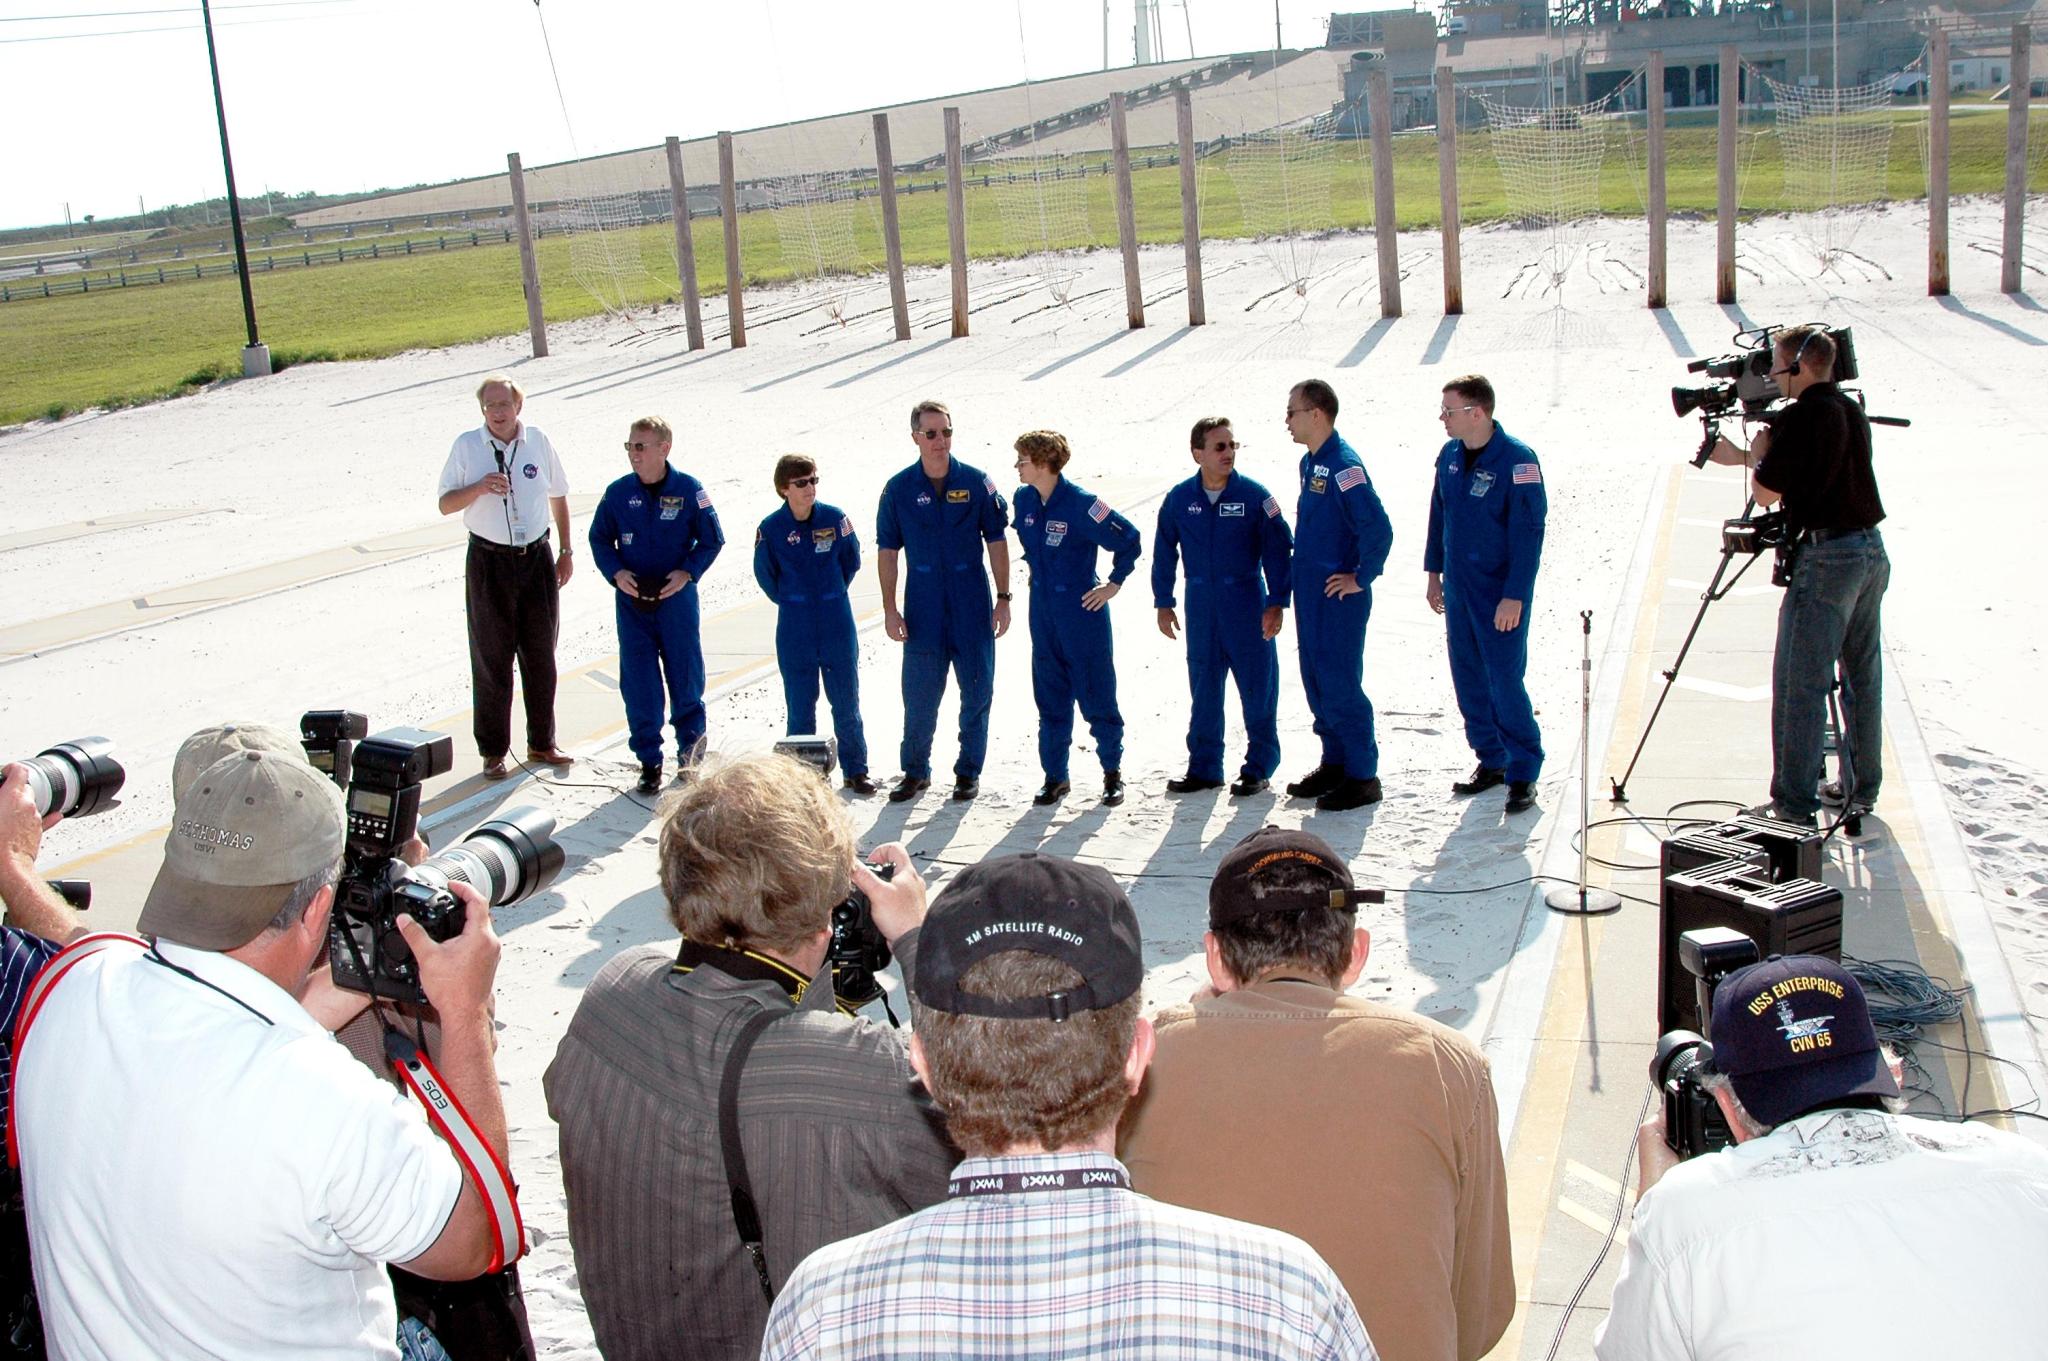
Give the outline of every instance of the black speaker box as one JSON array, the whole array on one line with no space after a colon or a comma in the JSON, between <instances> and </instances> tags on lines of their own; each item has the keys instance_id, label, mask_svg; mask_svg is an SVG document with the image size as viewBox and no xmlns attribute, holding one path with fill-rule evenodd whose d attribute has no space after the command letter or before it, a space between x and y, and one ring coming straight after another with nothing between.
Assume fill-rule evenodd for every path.
<instances>
[{"instance_id":1,"label":"black speaker box","mask_svg":"<svg viewBox=\"0 0 2048 1361\"><path fill-rule=\"evenodd\" d=\"M1839 961L1842 941L1842 896L1840 890L1807 877L1774 882L1769 871L1753 863L1733 859L1672 874L1663 881L1659 957L1660 1033L1682 1028L1704 1033L1706 1028L1698 1006L1695 979L1680 964L1677 941L1684 932L1707 927L1728 927L1754 940L1760 956L1812 954Z\"/></svg>"},{"instance_id":2,"label":"black speaker box","mask_svg":"<svg viewBox=\"0 0 2048 1361\"><path fill-rule=\"evenodd\" d=\"M1771 880L1807 879L1817 881L1821 879L1823 835L1815 828L1745 813L1728 822L1706 829L1704 834L1744 843L1762 849L1768 858Z\"/></svg>"}]
</instances>

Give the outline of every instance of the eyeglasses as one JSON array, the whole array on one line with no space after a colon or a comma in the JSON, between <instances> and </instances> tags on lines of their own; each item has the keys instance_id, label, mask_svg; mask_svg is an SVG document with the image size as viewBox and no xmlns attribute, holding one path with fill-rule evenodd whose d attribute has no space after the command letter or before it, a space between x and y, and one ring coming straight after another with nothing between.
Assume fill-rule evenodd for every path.
<instances>
[{"instance_id":1,"label":"eyeglasses","mask_svg":"<svg viewBox=\"0 0 2048 1361\"><path fill-rule=\"evenodd\" d=\"M1447 419L1454 415L1475 409L1473 405L1464 405L1456 407L1445 407L1440 409L1438 414L1440 419Z\"/></svg>"},{"instance_id":2,"label":"eyeglasses","mask_svg":"<svg viewBox=\"0 0 2048 1361\"><path fill-rule=\"evenodd\" d=\"M943 428L916 432L918 438L929 441L933 441L943 438L950 438L953 434L953 429L949 426Z\"/></svg>"},{"instance_id":3,"label":"eyeglasses","mask_svg":"<svg viewBox=\"0 0 2048 1361\"><path fill-rule=\"evenodd\" d=\"M816 474L806 477L791 479L786 485L791 488L814 487L820 483L820 477Z\"/></svg>"},{"instance_id":4,"label":"eyeglasses","mask_svg":"<svg viewBox=\"0 0 2048 1361\"><path fill-rule=\"evenodd\" d=\"M1298 409L1290 406L1286 409L1285 416L1289 419L1307 412L1311 408L1302 408Z\"/></svg>"},{"instance_id":5,"label":"eyeglasses","mask_svg":"<svg viewBox=\"0 0 2048 1361\"><path fill-rule=\"evenodd\" d=\"M1209 445L1208 452L1214 453L1228 451L1234 452L1245 446L1235 440Z\"/></svg>"},{"instance_id":6,"label":"eyeglasses","mask_svg":"<svg viewBox=\"0 0 2048 1361\"><path fill-rule=\"evenodd\" d=\"M623 448L629 452L641 452L659 448L659 444L653 441L629 441L624 442Z\"/></svg>"}]
</instances>

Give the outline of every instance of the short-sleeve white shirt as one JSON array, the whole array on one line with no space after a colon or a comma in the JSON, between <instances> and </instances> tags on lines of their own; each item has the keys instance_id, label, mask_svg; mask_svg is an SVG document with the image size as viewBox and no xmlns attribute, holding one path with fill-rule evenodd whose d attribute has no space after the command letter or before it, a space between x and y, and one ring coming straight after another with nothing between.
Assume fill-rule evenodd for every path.
<instances>
[{"instance_id":1,"label":"short-sleeve white shirt","mask_svg":"<svg viewBox=\"0 0 2048 1361\"><path fill-rule=\"evenodd\" d=\"M522 547L536 540L550 528L548 499L568 495L568 482L556 450L544 432L524 422L511 442L500 441L483 426L462 433L453 443L439 480L436 497L472 485L497 469L497 453L503 451L512 487L510 496L480 496L463 510L463 523L470 533L497 543Z\"/></svg>"},{"instance_id":2,"label":"short-sleeve white shirt","mask_svg":"<svg viewBox=\"0 0 2048 1361\"><path fill-rule=\"evenodd\" d=\"M125 942L78 963L50 992L17 1059L16 1114L37 1284L52 1355L67 1358L227 1358L238 1361L330 1361L396 1358L396 1305L384 1263L412 1260L434 1244L455 1207L463 1176L455 1157L408 1100L351 1057L293 998L260 974L227 956L165 943L158 963Z\"/></svg>"}]
</instances>

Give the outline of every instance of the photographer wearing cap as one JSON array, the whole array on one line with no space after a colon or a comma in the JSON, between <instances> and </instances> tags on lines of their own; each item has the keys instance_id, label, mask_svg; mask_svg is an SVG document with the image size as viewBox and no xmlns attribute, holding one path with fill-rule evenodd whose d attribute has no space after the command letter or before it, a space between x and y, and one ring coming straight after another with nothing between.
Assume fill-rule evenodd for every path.
<instances>
[{"instance_id":1,"label":"photographer wearing cap","mask_svg":"<svg viewBox=\"0 0 2048 1361\"><path fill-rule=\"evenodd\" d=\"M1155 1018L1158 1041L1149 1081L1125 1116L1120 1147L1138 1190L1159 1199L1272 1226L1299 1235L1324 1256L1348 1288L1386 1361L1475 1361L1500 1338L1514 1312L1514 1286L1497 1109L1487 1062L1461 1034L1431 1019L1344 994L1366 967L1370 937L1357 924L1357 896L1349 868L1327 843L1312 834L1269 826L1247 837L1223 857L1212 882L1205 950L1213 989Z\"/></svg>"},{"instance_id":2,"label":"photographer wearing cap","mask_svg":"<svg viewBox=\"0 0 2048 1361\"><path fill-rule=\"evenodd\" d=\"M179 799L162 866L141 911L139 929L150 938L88 935L44 972L18 1038L15 1113L38 1285L54 1355L229 1358L397 1357L397 1320L386 1262L438 1279L465 1279L490 1268L499 1249L498 1226L484 1197L422 1114L352 1059L298 1002L325 946L344 840L343 800L333 784L301 760L251 749L208 766ZM407 918L400 925L444 1025L440 1071L471 1128L502 1166L507 1145L488 1014L499 947L481 898L458 886L468 917L461 935L438 943Z\"/></svg>"},{"instance_id":3,"label":"photographer wearing cap","mask_svg":"<svg viewBox=\"0 0 2048 1361\"><path fill-rule=\"evenodd\" d=\"M1729 974L1714 990L1711 1016L1712 1074L1704 1080L1732 1130L1734 1146L1680 1163L1665 1141L1661 1115L1638 1132L1641 1182L1624 1266L1594 1348L1602 1361L1749 1356L1761 1348L1785 1356L1893 1359L2033 1355L2048 1324L2048 1152L2021 1137L1982 1125L1912 1117L1886 1109L1899 1090L1857 981L1833 960L1804 955L1775 957Z\"/></svg>"},{"instance_id":4,"label":"photographer wearing cap","mask_svg":"<svg viewBox=\"0 0 2048 1361\"><path fill-rule=\"evenodd\" d=\"M1722 438L1710 454L1714 462L1751 468L1752 496L1765 511L1783 501L1787 529L1794 537L1796 558L1780 611L1772 680L1772 815L1813 826L1820 803L1845 801L1856 812L1873 808L1882 782L1881 606L1891 568L1877 525L1885 518L1872 467L1870 423L1861 406L1833 381L1837 348L1824 326L1806 325L1778 332L1774 347L1775 378L1792 404L1773 415L1746 450ZM1821 789L1827 700L1839 664L1847 755L1842 785Z\"/></svg>"},{"instance_id":5,"label":"photographer wearing cap","mask_svg":"<svg viewBox=\"0 0 2048 1361\"><path fill-rule=\"evenodd\" d=\"M894 868L887 882L857 863L853 831L835 794L815 770L781 754L710 760L665 804L659 846L661 890L682 942L632 947L609 962L587 988L544 1080L549 1110L560 1127L561 1166L578 1277L599 1350L611 1361L757 1356L771 1291L811 1251L940 1200L955 1154L895 1032L836 1008L827 956L832 910L858 887L908 975L914 964L926 890L900 845L879 847L874 858ZM743 1244L732 1191L740 1175L723 1154L721 1095L731 1073L738 1152L759 1222Z\"/></svg>"},{"instance_id":6,"label":"photographer wearing cap","mask_svg":"<svg viewBox=\"0 0 2048 1361\"><path fill-rule=\"evenodd\" d=\"M1114 1151L1117 1119L1152 1059L1153 1030L1139 1013L1144 958L1131 903L1105 870L1029 853L986 861L959 873L934 904L908 977L916 1026L910 1055L967 1158L954 1171L945 1203L814 1254L800 1266L775 1306L762 1354L765 1361L817 1356L883 1356L909 1361L974 1358L1370 1358L1376 1354L1341 1283L1310 1246L1287 1234L1138 1196Z\"/></svg>"}]
</instances>

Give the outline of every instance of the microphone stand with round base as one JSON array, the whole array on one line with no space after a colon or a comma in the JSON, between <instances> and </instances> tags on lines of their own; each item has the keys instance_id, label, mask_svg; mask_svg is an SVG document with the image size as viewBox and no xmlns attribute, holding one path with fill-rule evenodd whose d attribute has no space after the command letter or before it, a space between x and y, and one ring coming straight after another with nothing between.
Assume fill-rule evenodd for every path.
<instances>
[{"instance_id":1,"label":"microphone stand with round base","mask_svg":"<svg viewBox=\"0 0 2048 1361\"><path fill-rule=\"evenodd\" d=\"M1552 889L1544 896L1547 909L1566 915L1593 916L1616 912L1621 906L1621 899L1611 891L1587 886L1588 855L1590 735L1590 630L1591 610L1582 610L1582 722L1580 743L1581 765L1580 790L1579 871L1577 883Z\"/></svg>"}]
</instances>

